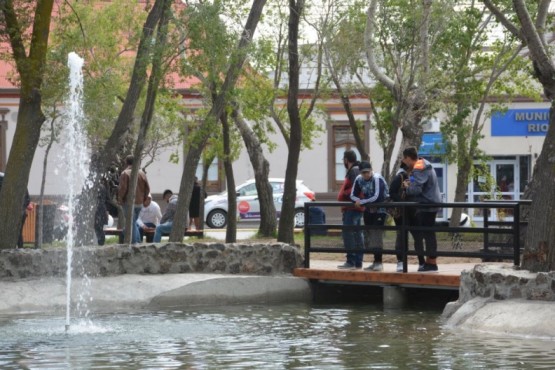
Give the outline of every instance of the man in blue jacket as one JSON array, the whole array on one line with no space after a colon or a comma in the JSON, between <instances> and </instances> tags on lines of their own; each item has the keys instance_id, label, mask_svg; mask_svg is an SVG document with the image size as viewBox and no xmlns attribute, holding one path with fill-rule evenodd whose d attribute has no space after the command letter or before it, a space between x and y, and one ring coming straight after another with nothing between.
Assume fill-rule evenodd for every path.
<instances>
[{"instance_id":1,"label":"man in blue jacket","mask_svg":"<svg viewBox=\"0 0 555 370\"><path fill-rule=\"evenodd\" d=\"M388 195L388 186L383 177L379 174L373 172L370 162L361 162L359 166L360 174L355 180L351 195L351 199L357 207L364 207L364 215L363 213L364 224L368 226L383 226L385 222L387 215L385 208L377 208L372 204L384 202ZM364 269L367 271L383 271L382 257L383 241L383 229L378 228L365 231L364 238L365 245L367 249L374 249L374 262L368 267Z\"/></svg>"},{"instance_id":2,"label":"man in blue jacket","mask_svg":"<svg viewBox=\"0 0 555 370\"><path fill-rule=\"evenodd\" d=\"M407 200L424 204L428 204L441 203L441 198L437 176L435 171L430 162L422 158L418 157L418 153L415 147L408 147L403 152L403 161L411 173L410 179L404 181L403 185L406 189ZM415 249L418 254L419 262L419 272L438 271L437 262L437 241L435 231L431 229L424 231L415 231L413 234L415 241ZM434 227L437 213L440 208L436 207L423 207L416 209L414 217L413 226ZM426 244L425 261L424 260L424 240Z\"/></svg>"}]
</instances>

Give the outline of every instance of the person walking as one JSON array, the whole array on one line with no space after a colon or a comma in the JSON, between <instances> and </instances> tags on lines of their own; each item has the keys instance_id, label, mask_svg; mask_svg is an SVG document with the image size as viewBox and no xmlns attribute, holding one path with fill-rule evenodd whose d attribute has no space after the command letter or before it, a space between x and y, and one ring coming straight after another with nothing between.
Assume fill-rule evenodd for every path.
<instances>
[{"instance_id":1,"label":"person walking","mask_svg":"<svg viewBox=\"0 0 555 370\"><path fill-rule=\"evenodd\" d=\"M163 234L168 234L171 232L173 224L173 220L175 216L177 208L178 196L173 194L172 190L166 189L163 194L163 198L168 204L163 216L160 221L160 224L156 226L153 242L159 243Z\"/></svg>"},{"instance_id":2,"label":"person walking","mask_svg":"<svg viewBox=\"0 0 555 370\"><path fill-rule=\"evenodd\" d=\"M360 173L355 180L350 197L357 207L364 207L363 219L366 226L383 226L387 217L385 208L378 208L371 205L374 203L383 203L388 196L388 187L384 178L379 174L373 172L370 162L361 162L359 166ZM364 270L368 271L383 271L382 255L383 245L383 229L379 228L365 230L364 236L365 248L375 250L373 263Z\"/></svg>"},{"instance_id":3,"label":"person walking","mask_svg":"<svg viewBox=\"0 0 555 370\"><path fill-rule=\"evenodd\" d=\"M97 207L94 220L94 229L97 240L97 244L102 247L105 243L105 236L104 227L108 222L109 216L108 212L107 205L109 201L109 190L107 189L106 180L103 178L98 188L97 199Z\"/></svg>"},{"instance_id":4,"label":"person walking","mask_svg":"<svg viewBox=\"0 0 555 370\"><path fill-rule=\"evenodd\" d=\"M198 180L196 176L190 202L189 211L189 219L190 217L189 226L190 230L194 225L196 230L201 230L200 221L200 207L201 193L203 196L203 198L206 198L207 194L201 187Z\"/></svg>"},{"instance_id":5,"label":"person walking","mask_svg":"<svg viewBox=\"0 0 555 370\"><path fill-rule=\"evenodd\" d=\"M338 267L340 269L362 269L363 257L363 236L361 230L343 229L342 232L343 243L346 250L346 262ZM351 197L352 189L355 179L359 174L359 170L356 152L352 150L348 150L344 152L343 161L344 165L347 170L343 184L338 194L337 201L344 201L352 202ZM360 226L362 215L364 208L353 205L349 206L345 206L341 208L342 214L342 222L344 226Z\"/></svg>"},{"instance_id":6,"label":"person walking","mask_svg":"<svg viewBox=\"0 0 555 370\"><path fill-rule=\"evenodd\" d=\"M152 200L152 195L148 194L147 198L144 203L138 217L137 222L142 240L145 234L145 231L149 229L154 229L159 224L162 217L160 206L159 207L158 203ZM151 233L148 233L146 238L146 242L152 242L153 238Z\"/></svg>"},{"instance_id":7,"label":"person walking","mask_svg":"<svg viewBox=\"0 0 555 370\"><path fill-rule=\"evenodd\" d=\"M405 163L411 173L410 179L404 181L403 185L406 190L407 200L425 204L441 203L441 198L437 176L435 171L430 162L418 156L418 153L415 147L408 147L403 152L403 163ZM417 207L414 214L414 221L410 224L419 227L428 227L430 230L420 231L415 231L413 234L415 241L415 249L419 257L419 266L418 271L423 272L438 271L437 260L437 240L435 231L432 229L435 225L435 219L440 207ZM426 245L426 250L425 252L426 260L423 262L424 240Z\"/></svg>"},{"instance_id":8,"label":"person walking","mask_svg":"<svg viewBox=\"0 0 555 370\"><path fill-rule=\"evenodd\" d=\"M135 192L132 227L133 227L132 234L132 243L135 244L141 242L139 228L137 222L140 212L147 197L150 192L150 188L148 180L145 173L139 169L138 174L137 184ZM134 156L130 155L126 157L126 169L120 174L118 192L118 203L123 206L125 205L129 191L129 186L131 179L131 172L134 160Z\"/></svg>"}]
</instances>

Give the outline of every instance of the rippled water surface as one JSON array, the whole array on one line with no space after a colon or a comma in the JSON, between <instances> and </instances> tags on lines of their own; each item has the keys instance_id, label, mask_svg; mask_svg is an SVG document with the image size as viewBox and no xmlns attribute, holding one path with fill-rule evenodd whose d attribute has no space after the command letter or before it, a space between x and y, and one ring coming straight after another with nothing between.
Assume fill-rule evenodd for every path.
<instances>
[{"instance_id":1,"label":"rippled water surface","mask_svg":"<svg viewBox=\"0 0 555 370\"><path fill-rule=\"evenodd\" d=\"M63 317L0 317L0 369L288 369L464 369L468 368L509 369L554 368L555 360L555 341L538 339L508 338L483 334L465 334L442 329L439 320L439 312L405 311L384 311L378 306L359 305L325 306L295 304L271 306L235 306L223 308L201 308L189 311L99 315L92 318L92 323L75 323L66 334Z\"/></svg>"}]
</instances>

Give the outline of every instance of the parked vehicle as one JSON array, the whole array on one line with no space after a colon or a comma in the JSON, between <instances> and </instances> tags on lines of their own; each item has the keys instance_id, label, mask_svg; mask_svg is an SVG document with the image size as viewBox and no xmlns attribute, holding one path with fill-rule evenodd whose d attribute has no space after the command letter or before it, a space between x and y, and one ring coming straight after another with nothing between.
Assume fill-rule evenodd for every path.
<instances>
[{"instance_id":1,"label":"parked vehicle","mask_svg":"<svg viewBox=\"0 0 555 370\"><path fill-rule=\"evenodd\" d=\"M238 220L253 220L260 219L260 207L254 178L236 187L238 215ZM204 213L206 218L206 224L212 228L223 228L227 225L228 219L228 206L227 191L218 194L209 196L205 199ZM303 184L303 180L297 180L296 190L297 188L295 207L295 227L304 227L304 202L315 200L315 193ZM280 178L270 178L269 181L272 187L274 200L277 216L279 218L281 210L284 187L284 179Z\"/></svg>"}]
</instances>

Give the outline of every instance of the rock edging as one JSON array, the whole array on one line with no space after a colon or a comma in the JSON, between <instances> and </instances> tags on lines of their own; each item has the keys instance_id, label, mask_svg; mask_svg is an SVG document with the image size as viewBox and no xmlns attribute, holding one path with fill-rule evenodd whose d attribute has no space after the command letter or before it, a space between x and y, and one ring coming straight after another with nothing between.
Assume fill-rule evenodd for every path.
<instances>
[{"instance_id":1,"label":"rock edging","mask_svg":"<svg viewBox=\"0 0 555 370\"><path fill-rule=\"evenodd\" d=\"M161 244L146 244L129 246L123 245L112 245L100 247L82 247L74 248L73 261L73 275L80 276L100 277L129 274L210 273L269 275L291 273L294 268L302 266L303 258L298 247L282 243L262 244L253 244L195 243L191 244L163 243ZM63 277L66 273L67 254L65 249L57 248L47 249L17 249L0 251L0 280L14 281L14 280L44 277Z\"/></svg>"}]
</instances>

